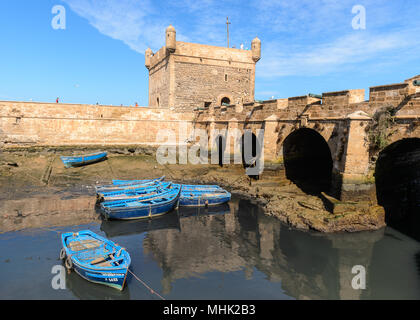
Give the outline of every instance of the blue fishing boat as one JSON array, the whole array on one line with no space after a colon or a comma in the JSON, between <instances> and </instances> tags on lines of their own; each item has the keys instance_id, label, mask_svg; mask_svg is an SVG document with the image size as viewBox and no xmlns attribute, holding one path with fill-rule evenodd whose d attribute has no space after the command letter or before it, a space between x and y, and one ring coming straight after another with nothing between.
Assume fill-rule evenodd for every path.
<instances>
[{"instance_id":1,"label":"blue fishing boat","mask_svg":"<svg viewBox=\"0 0 420 320\"><path fill-rule=\"evenodd\" d=\"M107 155L107 152L101 152L97 153L85 155L73 156L62 156L60 157L66 168L83 166L89 164L95 163L101 161L105 159Z\"/></svg>"},{"instance_id":2,"label":"blue fishing boat","mask_svg":"<svg viewBox=\"0 0 420 320\"><path fill-rule=\"evenodd\" d=\"M65 265L68 270L73 270L83 278L94 283L103 284L123 291L127 274L131 261L130 256L126 250L113 242L98 235L89 230L84 230L76 233L64 233L61 235L62 245L62 249L60 253L60 258L65 261Z\"/></svg>"},{"instance_id":3,"label":"blue fishing boat","mask_svg":"<svg viewBox=\"0 0 420 320\"><path fill-rule=\"evenodd\" d=\"M214 185L196 184L183 184L182 187L182 189L186 190L186 189L190 190L205 189L221 189L223 188L215 184Z\"/></svg>"},{"instance_id":4,"label":"blue fishing boat","mask_svg":"<svg viewBox=\"0 0 420 320\"><path fill-rule=\"evenodd\" d=\"M228 202L231 198L231 194L227 191L223 189L200 189L192 190L186 189L185 191L183 186L180 197L179 204L181 206L213 206L222 204Z\"/></svg>"},{"instance_id":5,"label":"blue fishing boat","mask_svg":"<svg viewBox=\"0 0 420 320\"><path fill-rule=\"evenodd\" d=\"M138 184L145 183L158 180L159 181L163 181L165 178L165 176L163 176L157 179L153 179L137 180L112 180L113 185L121 185Z\"/></svg>"},{"instance_id":6,"label":"blue fishing boat","mask_svg":"<svg viewBox=\"0 0 420 320\"><path fill-rule=\"evenodd\" d=\"M181 190L181 185L177 184L173 184L170 190L157 195L142 197L138 199L122 200L106 202L101 203L101 210L106 219L119 219L121 220L136 219L151 217L162 215L174 209L178 203Z\"/></svg>"},{"instance_id":7,"label":"blue fishing boat","mask_svg":"<svg viewBox=\"0 0 420 320\"><path fill-rule=\"evenodd\" d=\"M111 184L113 185L105 185L95 186L96 193L101 192L108 192L113 191L122 190L130 188L132 189L139 188L146 186L155 185L163 181L165 177L166 176L162 176L162 177L156 179L140 180L138 181L140 182L135 182L117 185Z\"/></svg>"},{"instance_id":8,"label":"blue fishing boat","mask_svg":"<svg viewBox=\"0 0 420 320\"><path fill-rule=\"evenodd\" d=\"M172 184L170 181L165 183L161 183L154 185L147 185L134 189L130 188L111 191L105 192L98 192L97 195L99 202L104 201L127 200L131 199L135 199L146 196L151 195L155 195L163 192L170 188Z\"/></svg>"},{"instance_id":9,"label":"blue fishing boat","mask_svg":"<svg viewBox=\"0 0 420 320\"><path fill-rule=\"evenodd\" d=\"M182 185L183 190L195 191L196 190L224 190L224 189L217 185L184 185L186 184Z\"/></svg>"}]
</instances>

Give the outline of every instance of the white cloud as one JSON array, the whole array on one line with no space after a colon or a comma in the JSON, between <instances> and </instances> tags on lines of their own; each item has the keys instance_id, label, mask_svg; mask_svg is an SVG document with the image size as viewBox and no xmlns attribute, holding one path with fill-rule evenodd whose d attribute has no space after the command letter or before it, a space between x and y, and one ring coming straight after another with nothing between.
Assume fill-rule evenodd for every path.
<instances>
[{"instance_id":1,"label":"white cloud","mask_svg":"<svg viewBox=\"0 0 420 320\"><path fill-rule=\"evenodd\" d=\"M314 45L309 45L302 44L299 46L288 47L287 45L282 45L277 42L267 42L263 48L262 58L258 68L258 75L264 77L272 77L296 75L315 76L343 70L342 68L357 69L361 63L372 61L376 63L380 61L395 61L397 55L400 59L404 59L405 55L405 50L410 50L419 46L420 41L415 35L420 33L420 29L413 29L399 32L383 34L370 34L366 32L355 31L332 42Z\"/></svg>"},{"instance_id":2,"label":"white cloud","mask_svg":"<svg viewBox=\"0 0 420 320\"><path fill-rule=\"evenodd\" d=\"M226 40L226 15L232 20L231 31L231 44L238 46L243 42L247 48L252 38L258 35L262 42L262 58L257 67L257 77L269 77L293 75L319 75L354 68L364 62L387 63L405 58L404 51L419 47L419 28L413 25L417 20L412 18L420 5L411 3L403 6L398 1L372 0L367 4L367 30L352 30L351 23L353 16L351 9L356 3L352 0L308 0L296 1L274 0L255 0L249 3L238 0L226 2L211 0L161 1L141 0L63 0L75 13L88 20L91 25L104 35L122 41L132 49L142 54L148 46L155 51L164 45L164 30L170 23L176 27L178 40L225 46Z\"/></svg>"},{"instance_id":3,"label":"white cloud","mask_svg":"<svg viewBox=\"0 0 420 320\"><path fill-rule=\"evenodd\" d=\"M163 31L166 26L156 19L154 19L157 14L153 4L148 0L139 1L131 0L121 0L117 1L113 0L62 0L76 13L80 16L88 20L91 25L101 33L114 39L121 40L132 49L143 54L147 47L160 47L164 38Z\"/></svg>"}]
</instances>

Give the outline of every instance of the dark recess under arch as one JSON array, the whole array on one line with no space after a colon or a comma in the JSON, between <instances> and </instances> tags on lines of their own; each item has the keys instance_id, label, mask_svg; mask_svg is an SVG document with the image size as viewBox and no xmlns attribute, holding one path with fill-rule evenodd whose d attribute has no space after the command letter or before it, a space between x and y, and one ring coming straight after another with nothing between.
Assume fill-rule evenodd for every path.
<instances>
[{"instance_id":1,"label":"dark recess under arch","mask_svg":"<svg viewBox=\"0 0 420 320\"><path fill-rule=\"evenodd\" d=\"M375 174L376 191L378 203L385 208L385 217L387 224L420 240L420 138L409 138L400 140L386 147L380 154L376 163Z\"/></svg>"},{"instance_id":2,"label":"dark recess under arch","mask_svg":"<svg viewBox=\"0 0 420 320\"><path fill-rule=\"evenodd\" d=\"M302 128L291 133L285 140L283 144L283 156L286 173L286 177L294 183L305 192L310 194L319 195L321 191L330 192L331 185L333 162L328 144L325 140L319 133L312 129Z\"/></svg>"}]
</instances>

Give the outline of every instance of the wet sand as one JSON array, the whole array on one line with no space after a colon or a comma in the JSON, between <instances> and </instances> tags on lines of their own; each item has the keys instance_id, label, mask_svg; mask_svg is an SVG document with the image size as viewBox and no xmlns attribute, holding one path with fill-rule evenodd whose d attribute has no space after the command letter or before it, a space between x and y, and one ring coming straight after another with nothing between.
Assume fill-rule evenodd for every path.
<instances>
[{"instance_id":1,"label":"wet sand","mask_svg":"<svg viewBox=\"0 0 420 320\"><path fill-rule=\"evenodd\" d=\"M112 179L146 179L159 177L165 175L167 180L186 183L211 184L218 184L235 194L253 201L263 206L265 213L276 217L292 227L303 230L314 230L325 232L376 230L385 226L383 212L380 207L365 203L341 203L325 195L310 195L304 192L297 186L286 178L282 164L267 163L258 181L246 177L244 168L240 165L229 165L222 167L215 165L159 165L152 150L121 149L108 149L108 157L106 161L82 167L66 169L58 155L70 155L68 150L18 150L0 153L0 232L4 232L37 227L47 224L61 226L78 221L79 225L99 218L94 209L95 199L94 185L110 183ZM331 207L339 203L341 209L339 213L333 213Z\"/></svg>"}]
</instances>

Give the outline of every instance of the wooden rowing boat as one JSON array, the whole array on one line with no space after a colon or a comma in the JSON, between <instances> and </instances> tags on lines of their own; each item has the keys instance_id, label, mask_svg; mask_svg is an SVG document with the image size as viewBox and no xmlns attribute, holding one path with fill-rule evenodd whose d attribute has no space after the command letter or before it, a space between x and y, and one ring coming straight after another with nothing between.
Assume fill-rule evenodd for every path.
<instances>
[{"instance_id":1,"label":"wooden rowing boat","mask_svg":"<svg viewBox=\"0 0 420 320\"><path fill-rule=\"evenodd\" d=\"M170 182L166 182L157 184L149 185L145 185L134 189L132 188L121 189L112 191L104 192L98 191L97 196L100 202L105 201L126 200L135 199L152 195L156 195L163 192L167 191L171 187L172 183Z\"/></svg>"},{"instance_id":2,"label":"wooden rowing boat","mask_svg":"<svg viewBox=\"0 0 420 320\"><path fill-rule=\"evenodd\" d=\"M179 203L180 206L193 206L197 207L204 206L214 206L222 204L228 202L231 198L231 194L227 191L221 188L219 189L205 189L207 188L201 189L199 185L196 189L190 188L185 189L182 187Z\"/></svg>"},{"instance_id":3,"label":"wooden rowing boat","mask_svg":"<svg viewBox=\"0 0 420 320\"><path fill-rule=\"evenodd\" d=\"M101 203L101 210L106 219L118 219L122 220L146 218L162 215L172 210L177 206L182 187L178 184L172 184L172 188L168 191L161 193L161 194L138 198L139 199L122 200L105 202Z\"/></svg>"},{"instance_id":4,"label":"wooden rowing boat","mask_svg":"<svg viewBox=\"0 0 420 320\"><path fill-rule=\"evenodd\" d=\"M100 152L98 153L90 154L86 155L70 156L62 156L60 157L66 168L83 166L84 165L95 163L104 160L107 156L107 152Z\"/></svg>"},{"instance_id":5,"label":"wooden rowing boat","mask_svg":"<svg viewBox=\"0 0 420 320\"><path fill-rule=\"evenodd\" d=\"M129 189L133 189L140 188L146 186L156 185L164 180L165 176L156 179L138 180L130 182L125 184L115 185L114 184L108 185L103 185L95 186L95 189L97 193L102 192L100 193Z\"/></svg>"},{"instance_id":6,"label":"wooden rowing boat","mask_svg":"<svg viewBox=\"0 0 420 320\"><path fill-rule=\"evenodd\" d=\"M155 179L137 180L115 180L117 179L112 180L113 185L126 185L135 184L139 184L152 181L152 180L156 180L163 181L165 178L165 176L162 176L162 177Z\"/></svg>"},{"instance_id":7,"label":"wooden rowing boat","mask_svg":"<svg viewBox=\"0 0 420 320\"><path fill-rule=\"evenodd\" d=\"M113 242L98 235L89 230L84 230L76 233L64 233L61 235L62 245L62 250L59 257L64 260L66 267L69 271L73 270L83 278L91 282L106 285L123 291L127 274L131 261L130 256L126 250Z\"/></svg>"}]
</instances>

